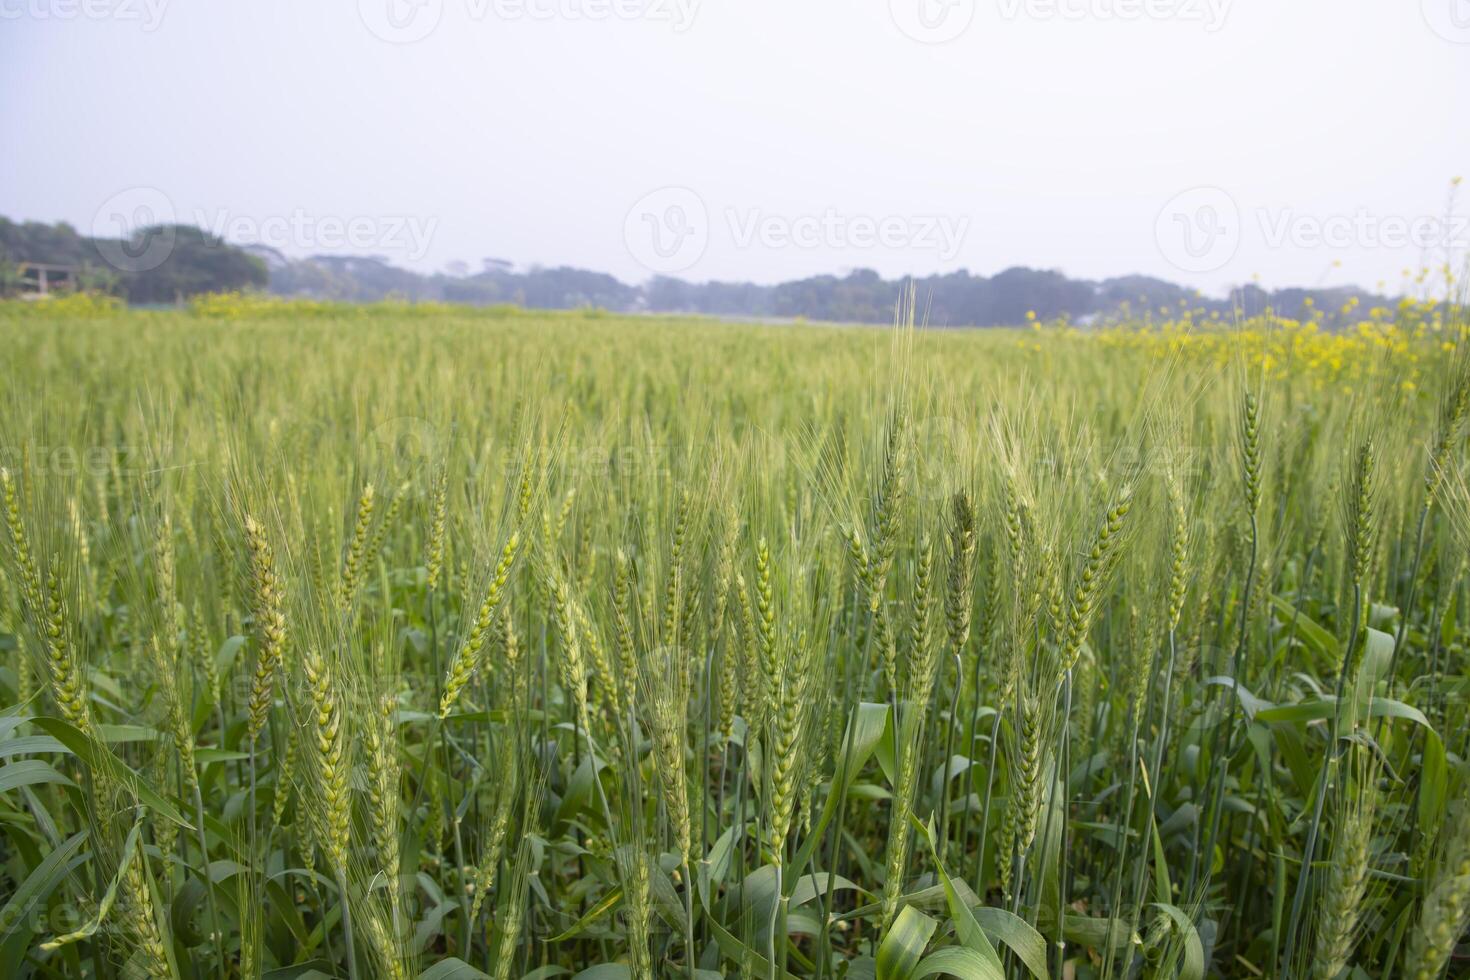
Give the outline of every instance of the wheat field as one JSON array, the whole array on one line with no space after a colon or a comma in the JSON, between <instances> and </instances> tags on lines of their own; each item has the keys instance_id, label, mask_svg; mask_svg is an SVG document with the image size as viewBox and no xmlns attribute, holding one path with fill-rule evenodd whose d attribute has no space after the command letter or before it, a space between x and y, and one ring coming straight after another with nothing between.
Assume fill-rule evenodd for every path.
<instances>
[{"instance_id":1,"label":"wheat field","mask_svg":"<svg viewBox=\"0 0 1470 980\"><path fill-rule=\"evenodd\" d=\"M1229 321L1166 310L1093 330L1035 321L1014 330L926 331L911 299L890 330L394 305L355 307L234 297L205 298L186 310L128 311L87 297L0 307L0 491L0 975L11 977L835 978L1436 977L1470 972L1470 772L1466 769L1469 516L1465 479L1470 343L1464 304L1410 300L1339 333L1263 315Z\"/></svg>"}]
</instances>

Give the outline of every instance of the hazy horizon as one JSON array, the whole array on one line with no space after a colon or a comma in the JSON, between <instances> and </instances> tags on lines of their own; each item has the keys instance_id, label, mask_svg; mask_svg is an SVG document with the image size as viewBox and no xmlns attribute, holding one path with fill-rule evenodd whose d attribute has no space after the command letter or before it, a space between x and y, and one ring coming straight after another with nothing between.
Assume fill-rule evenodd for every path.
<instances>
[{"instance_id":1,"label":"hazy horizon","mask_svg":"<svg viewBox=\"0 0 1470 980\"><path fill-rule=\"evenodd\" d=\"M1451 179L1470 167L1470 133L1454 125L1459 95L1470 90L1470 20L1448 0L1359 9L1350 20L1321 0L1278 6L1255 0L883 0L852 6L661 0L363 0L328 10L266 2L247 9L155 0L0 0L0 122L13 149L0 163L0 214L19 220L68 221L86 234L120 234L148 218L197 224L240 244L267 243L289 254L377 254L420 273L497 257L521 267L575 265L637 284L657 275L766 284L865 267L891 278L1031 266L1091 280L1140 273L1216 294L1254 279L1266 287L1351 285L1396 293L1403 270L1459 260L1470 240L1465 219L1450 213Z\"/></svg>"}]
</instances>

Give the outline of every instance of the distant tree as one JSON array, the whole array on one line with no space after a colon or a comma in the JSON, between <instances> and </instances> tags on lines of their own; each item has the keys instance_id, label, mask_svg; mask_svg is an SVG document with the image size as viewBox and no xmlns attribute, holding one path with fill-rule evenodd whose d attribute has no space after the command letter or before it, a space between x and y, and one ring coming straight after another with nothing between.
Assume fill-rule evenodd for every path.
<instances>
[{"instance_id":1,"label":"distant tree","mask_svg":"<svg viewBox=\"0 0 1470 980\"><path fill-rule=\"evenodd\" d=\"M122 280L115 270L89 262L83 262L79 267L76 274L77 288L84 291L106 293L110 294L119 292Z\"/></svg>"},{"instance_id":2,"label":"distant tree","mask_svg":"<svg viewBox=\"0 0 1470 980\"><path fill-rule=\"evenodd\" d=\"M0 256L0 297L10 297L19 291L22 281L17 263Z\"/></svg>"},{"instance_id":3,"label":"distant tree","mask_svg":"<svg viewBox=\"0 0 1470 980\"><path fill-rule=\"evenodd\" d=\"M113 243L97 242L98 253L103 262L118 271L120 287L131 303L169 303L202 293L230 291L264 287L268 280L265 263L259 258L229 245L199 228L186 225L161 225L139 229L121 251L121 255L139 257L136 264L120 259ZM164 255L159 262L151 251L155 249Z\"/></svg>"},{"instance_id":4,"label":"distant tree","mask_svg":"<svg viewBox=\"0 0 1470 980\"><path fill-rule=\"evenodd\" d=\"M80 235L69 224L16 223L0 217L0 258L12 266L25 262L73 266L79 288L120 294L132 302L146 303L169 302L199 293L264 287L268 282L265 263L197 228L184 225L163 225L141 228L127 240L93 239Z\"/></svg>"},{"instance_id":5,"label":"distant tree","mask_svg":"<svg viewBox=\"0 0 1470 980\"><path fill-rule=\"evenodd\" d=\"M202 292L262 288L281 295L364 302L392 297L483 305L507 303L536 308L594 307L617 311L685 312L735 317L782 317L881 324L893 320L896 300L910 284L916 289L924 322L937 327L1016 325L1033 312L1045 321L1064 317L1081 324L1117 315L1173 315L1185 309L1228 319L1238 310L1250 316L1271 309L1282 316L1314 320L1329 326L1341 321L1341 311L1391 304L1389 299L1349 287L1269 291L1250 283L1223 299L1207 298L1183 286L1147 276L1127 276L1095 281L1071 278L1053 270L1012 267L986 278L963 269L916 279L886 279L870 268L767 285L748 282L697 282L659 275L640 285L628 285L609 275L570 267L533 267L519 272L508 260L484 258L481 271L469 275L467 263L450 262L443 273L424 275L396 266L383 257L319 255L297 260L261 246L239 249L197 228L179 225L145 227L126 241L89 239L67 224L18 223L0 217L0 292L16 289L17 263L34 262L74 266L82 288L115 292L134 302L165 303Z\"/></svg>"}]
</instances>

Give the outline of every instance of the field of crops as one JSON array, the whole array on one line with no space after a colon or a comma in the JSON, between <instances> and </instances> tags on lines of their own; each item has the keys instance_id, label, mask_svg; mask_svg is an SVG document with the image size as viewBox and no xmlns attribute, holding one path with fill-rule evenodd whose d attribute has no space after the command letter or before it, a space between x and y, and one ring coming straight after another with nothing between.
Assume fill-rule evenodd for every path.
<instances>
[{"instance_id":1,"label":"field of crops","mask_svg":"<svg viewBox=\"0 0 1470 980\"><path fill-rule=\"evenodd\" d=\"M1463 306L1406 302L1340 334L1262 316L1231 325L1175 311L1093 333L1048 323L991 331L848 328L401 306L346 307L225 297L173 312L130 312L82 299L0 307L0 977L818 978L1436 977L1470 971L1470 808L1465 448L1470 346Z\"/></svg>"}]
</instances>

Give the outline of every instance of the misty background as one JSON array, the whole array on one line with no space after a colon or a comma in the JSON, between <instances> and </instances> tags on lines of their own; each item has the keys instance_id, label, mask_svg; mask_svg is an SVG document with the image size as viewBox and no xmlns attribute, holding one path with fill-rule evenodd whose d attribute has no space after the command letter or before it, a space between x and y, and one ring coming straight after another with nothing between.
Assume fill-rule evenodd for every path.
<instances>
[{"instance_id":1,"label":"misty background","mask_svg":"<svg viewBox=\"0 0 1470 980\"><path fill-rule=\"evenodd\" d=\"M376 0L309 6L269 0L245 6L162 0L0 0L0 213L11 260L71 261L98 240L135 240L155 224L192 226L253 256L251 263L218 260L225 281L300 295L415 298L864 320L889 317L896 285L911 275L934 288L937 323L1015 322L1018 310L1093 315L1123 302L1223 306L1242 285L1252 297L1380 298L1416 290L1419 271L1457 261L1469 239L1450 187L1470 156L1461 103L1470 86L1470 14L1461 0L1343 6L1318 0L873 0L793 4L751 0ZM179 273L142 300L178 295L188 270L142 270L101 262L100 273L125 282ZM54 250L72 232L73 257L35 253L38 239ZM178 265L194 243L182 234L168 263Z\"/></svg>"}]
</instances>

